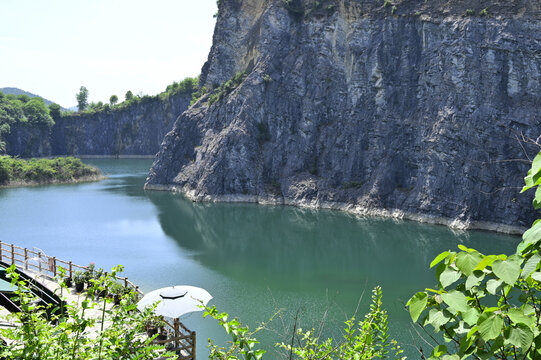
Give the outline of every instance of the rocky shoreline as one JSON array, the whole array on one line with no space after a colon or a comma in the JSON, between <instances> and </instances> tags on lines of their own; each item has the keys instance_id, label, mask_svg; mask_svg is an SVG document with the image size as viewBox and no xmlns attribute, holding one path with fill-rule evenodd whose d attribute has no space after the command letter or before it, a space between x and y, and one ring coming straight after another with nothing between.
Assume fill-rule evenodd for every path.
<instances>
[{"instance_id":1,"label":"rocky shoreline","mask_svg":"<svg viewBox=\"0 0 541 360\"><path fill-rule=\"evenodd\" d=\"M417 213L408 212L398 209L368 208L359 205L337 202L311 200L298 200L269 194L256 196L252 195L235 194L223 195L196 195L194 190L186 190L181 187L173 185L167 185L145 184L145 190L174 192L182 195L194 202L209 202L256 203L261 205L280 206L291 206L315 210L322 209L334 210L346 212L361 217L375 217L402 220L409 220L421 223L426 223L446 226L454 230L464 231L467 230L480 230L496 232L513 235L520 235L528 228L503 224L479 221L466 221Z\"/></svg>"}]
</instances>

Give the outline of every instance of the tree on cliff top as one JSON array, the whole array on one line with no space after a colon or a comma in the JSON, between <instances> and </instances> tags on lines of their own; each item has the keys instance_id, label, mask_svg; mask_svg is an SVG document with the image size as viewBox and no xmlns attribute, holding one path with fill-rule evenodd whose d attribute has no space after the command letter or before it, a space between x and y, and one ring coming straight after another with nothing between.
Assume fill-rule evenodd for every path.
<instances>
[{"instance_id":1,"label":"tree on cliff top","mask_svg":"<svg viewBox=\"0 0 541 360\"><path fill-rule=\"evenodd\" d=\"M79 93L77 93L76 97L78 104L78 111L84 111L88 106L88 93L89 93L87 88L81 85Z\"/></svg>"},{"instance_id":2,"label":"tree on cliff top","mask_svg":"<svg viewBox=\"0 0 541 360\"><path fill-rule=\"evenodd\" d=\"M112 95L109 100L110 101L110 105L112 106L116 104L118 101L118 96L116 95Z\"/></svg>"}]
</instances>

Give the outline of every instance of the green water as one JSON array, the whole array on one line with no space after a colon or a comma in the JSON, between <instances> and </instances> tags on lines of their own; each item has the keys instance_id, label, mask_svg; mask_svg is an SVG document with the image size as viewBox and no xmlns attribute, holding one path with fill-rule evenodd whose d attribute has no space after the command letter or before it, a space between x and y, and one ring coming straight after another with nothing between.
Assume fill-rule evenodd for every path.
<instances>
[{"instance_id":1,"label":"green water","mask_svg":"<svg viewBox=\"0 0 541 360\"><path fill-rule=\"evenodd\" d=\"M122 263L126 268L126 274L146 291L165 286L183 284L199 286L208 290L214 297L211 303L253 325L268 318L278 309L284 309L284 321L278 320L270 324L272 330L261 335L275 343L291 325L293 315L299 310L302 328L317 326L327 310L324 333L339 336L340 323L353 313L361 296L359 314L366 312L371 289L377 284L383 288L385 306L388 311L392 336L397 338L411 358L418 357L416 347L422 344L413 330L403 305L414 292L434 285L433 273L427 269L430 262L439 252L464 244L486 253L512 253L520 238L485 232L454 232L444 227L408 222L373 219L360 219L342 212L305 210L291 207L260 206L251 204L203 204L189 202L179 195L159 192L145 192L142 188L151 160L89 160L85 161L101 168L110 178L97 183L0 189L0 240L31 248L38 247L48 254L83 265L92 261L105 269ZM203 320L200 313L194 313L181 320L198 333L198 357L203 358L207 354L206 339L210 337L223 341L227 338L212 319Z\"/></svg>"}]
</instances>

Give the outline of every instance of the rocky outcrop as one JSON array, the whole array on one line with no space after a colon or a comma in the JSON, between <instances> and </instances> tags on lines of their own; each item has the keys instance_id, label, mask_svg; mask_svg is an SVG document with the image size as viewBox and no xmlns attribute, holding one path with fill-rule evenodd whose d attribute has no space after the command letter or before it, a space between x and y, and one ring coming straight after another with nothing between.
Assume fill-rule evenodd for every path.
<instances>
[{"instance_id":1,"label":"rocky outcrop","mask_svg":"<svg viewBox=\"0 0 541 360\"><path fill-rule=\"evenodd\" d=\"M46 128L40 129L30 128L23 125L12 127L11 132L7 137L8 154L26 157L61 155L92 156L155 155L166 133L171 130L175 120L182 112L188 108L192 95L181 93L165 97L145 97L124 108L93 113L74 114L55 119L55 124L51 130Z\"/></svg>"},{"instance_id":2,"label":"rocky outcrop","mask_svg":"<svg viewBox=\"0 0 541 360\"><path fill-rule=\"evenodd\" d=\"M527 0L510 3L483 2L482 8L466 8L472 2L413 2L295 1L221 0L213 46L201 77L201 85L215 89L240 71L246 71L246 78L240 85L219 87L220 97L205 96L181 116L165 139L147 180L146 188L181 191L195 201L248 201L343 209L363 214L403 217L446 224L462 228L482 228L516 233L530 225L534 215L531 209L531 196L519 194L530 159L539 149L519 140L522 136L536 138L541 132L541 25L539 4Z\"/></svg>"}]
</instances>

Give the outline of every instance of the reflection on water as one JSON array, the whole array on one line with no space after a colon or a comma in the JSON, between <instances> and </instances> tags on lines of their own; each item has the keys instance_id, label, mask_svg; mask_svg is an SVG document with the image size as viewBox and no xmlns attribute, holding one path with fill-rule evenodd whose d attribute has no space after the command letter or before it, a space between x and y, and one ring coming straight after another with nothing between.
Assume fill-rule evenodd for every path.
<instances>
[{"instance_id":1,"label":"reflection on water","mask_svg":"<svg viewBox=\"0 0 541 360\"><path fill-rule=\"evenodd\" d=\"M487 253L512 253L519 238L485 232L455 232L440 226L376 219L360 219L341 212L305 210L291 207L260 206L252 204L211 204L193 203L176 194L160 192L146 192L142 189L151 160L96 160L86 161L96 165L110 177L100 183L0 190L0 239L28 247L37 246L54 255L83 264L94 261L104 267L124 264L130 277L146 291L167 285L186 284L204 287L214 296L213 304L253 325L268 318L279 307L293 312L300 307L306 310L302 320L309 326L319 323L327 304L331 304L328 334L334 334L340 322L353 313L361 294L379 283L383 289L385 306L388 310L392 334L404 343L415 342L409 332L410 320L402 305L414 293L434 284L433 272L427 269L430 262L441 250L454 249L461 243ZM204 337L199 340L198 356L206 356L205 337L225 339L223 332L212 322L194 314L183 321ZM367 310L368 293L361 303L361 314ZM410 356L417 356L413 348L406 348ZM270 335L273 342L279 339Z\"/></svg>"}]
</instances>

